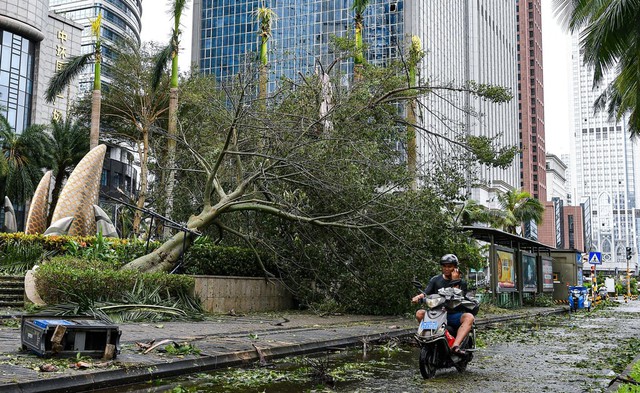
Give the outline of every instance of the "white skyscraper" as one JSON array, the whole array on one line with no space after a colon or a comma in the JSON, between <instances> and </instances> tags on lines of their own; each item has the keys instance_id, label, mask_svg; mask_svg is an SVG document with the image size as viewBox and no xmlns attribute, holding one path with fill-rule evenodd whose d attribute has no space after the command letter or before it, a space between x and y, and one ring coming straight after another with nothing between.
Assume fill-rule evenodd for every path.
<instances>
[{"instance_id":1,"label":"white skyscraper","mask_svg":"<svg viewBox=\"0 0 640 393\"><path fill-rule=\"evenodd\" d=\"M638 186L637 178L639 153L637 143L630 139L625 118L618 122L609 118L607 113L603 112L594 113L593 103L610 80L612 76L607 76L600 87L593 89L593 69L584 65L578 41L578 37L574 34L572 48L572 68L573 72L572 85L573 114L572 157L571 166L576 194L574 199L579 202L585 197L590 197L592 213L593 250L602 252L603 265L596 268L611 271L624 272L627 266L626 247L632 247L634 254L631 263L632 272L636 270L638 253L637 234L638 223L636 221Z\"/></svg>"}]
</instances>

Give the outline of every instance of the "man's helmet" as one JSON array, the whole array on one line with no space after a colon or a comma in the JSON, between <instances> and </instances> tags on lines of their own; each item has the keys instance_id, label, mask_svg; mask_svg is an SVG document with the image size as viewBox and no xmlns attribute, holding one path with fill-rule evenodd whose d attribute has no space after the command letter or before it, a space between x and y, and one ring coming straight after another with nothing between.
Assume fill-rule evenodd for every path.
<instances>
[{"instance_id":1,"label":"man's helmet","mask_svg":"<svg viewBox=\"0 0 640 393\"><path fill-rule=\"evenodd\" d=\"M453 254L445 254L440 260L440 265L449 264L453 264L457 267L459 264L458 258Z\"/></svg>"}]
</instances>

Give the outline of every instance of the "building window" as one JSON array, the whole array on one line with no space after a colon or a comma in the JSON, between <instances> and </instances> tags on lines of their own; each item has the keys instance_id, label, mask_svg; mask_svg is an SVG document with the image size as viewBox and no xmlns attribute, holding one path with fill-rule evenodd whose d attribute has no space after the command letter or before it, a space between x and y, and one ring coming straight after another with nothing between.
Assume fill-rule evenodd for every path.
<instances>
[{"instance_id":1,"label":"building window","mask_svg":"<svg viewBox=\"0 0 640 393\"><path fill-rule=\"evenodd\" d=\"M101 186L108 186L109 171L104 169L103 170L101 176L101 180L100 182Z\"/></svg>"},{"instance_id":2,"label":"building window","mask_svg":"<svg viewBox=\"0 0 640 393\"><path fill-rule=\"evenodd\" d=\"M0 30L1 39L0 54L0 111L5 117L12 129L19 134L31 124L31 106L33 90L33 79L35 51L35 45L30 41L17 34Z\"/></svg>"}]
</instances>

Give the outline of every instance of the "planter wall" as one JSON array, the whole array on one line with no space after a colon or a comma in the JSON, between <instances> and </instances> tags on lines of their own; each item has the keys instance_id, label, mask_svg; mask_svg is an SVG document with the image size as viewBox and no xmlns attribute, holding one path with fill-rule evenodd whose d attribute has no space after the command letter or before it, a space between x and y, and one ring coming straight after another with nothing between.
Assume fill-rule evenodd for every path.
<instances>
[{"instance_id":1,"label":"planter wall","mask_svg":"<svg viewBox=\"0 0 640 393\"><path fill-rule=\"evenodd\" d=\"M263 278L216 276L193 276L195 280L195 293L201 300L204 311L214 313L227 313L233 310L237 312L253 312L286 310L291 308L293 303L291 295L280 281L273 280L267 281Z\"/></svg>"}]
</instances>

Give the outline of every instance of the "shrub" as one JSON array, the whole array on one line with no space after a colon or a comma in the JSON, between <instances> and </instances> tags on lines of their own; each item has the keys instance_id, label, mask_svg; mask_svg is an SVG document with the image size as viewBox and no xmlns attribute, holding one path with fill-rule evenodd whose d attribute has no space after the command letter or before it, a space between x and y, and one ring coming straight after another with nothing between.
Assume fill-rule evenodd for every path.
<instances>
[{"instance_id":1,"label":"shrub","mask_svg":"<svg viewBox=\"0 0 640 393\"><path fill-rule=\"evenodd\" d=\"M43 250L43 255L69 255L81 258L92 258L112 260L122 265L159 247L160 243L156 241L149 242L148 247L146 242L135 239L104 238L100 235L87 237L67 236L59 236L29 235L22 233L0 233L0 253L7 253L7 247L16 246Z\"/></svg>"},{"instance_id":2,"label":"shrub","mask_svg":"<svg viewBox=\"0 0 640 393\"><path fill-rule=\"evenodd\" d=\"M65 256L66 257L56 257L39 267L36 273L37 287L39 294L46 303L51 304L68 303L125 302L127 293L132 292L137 285L141 285L147 288L158 288L158 292L163 299L178 298L192 293L194 281L191 277L180 275L172 275L164 273L142 273L131 270L115 270L113 261L105 261L93 259L84 259Z\"/></svg>"},{"instance_id":3,"label":"shrub","mask_svg":"<svg viewBox=\"0 0 640 393\"><path fill-rule=\"evenodd\" d=\"M207 242L193 244L185 254L185 273L195 275L212 275L235 276L260 277L264 276L256 255L252 250L238 247L227 247L217 246ZM269 258L265 258L261 256L262 261L267 269L270 273L275 273L275 267Z\"/></svg>"}]
</instances>

